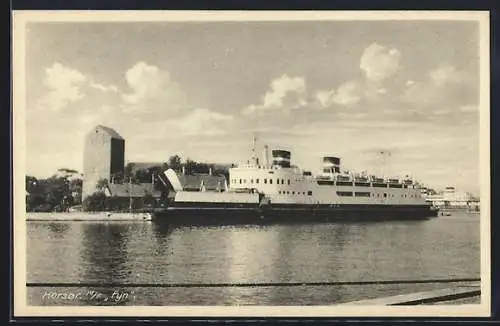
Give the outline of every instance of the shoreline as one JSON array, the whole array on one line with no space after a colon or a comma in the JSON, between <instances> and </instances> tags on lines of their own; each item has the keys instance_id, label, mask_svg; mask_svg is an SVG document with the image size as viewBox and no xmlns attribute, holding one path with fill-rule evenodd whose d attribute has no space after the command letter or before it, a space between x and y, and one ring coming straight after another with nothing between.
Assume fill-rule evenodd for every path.
<instances>
[{"instance_id":1,"label":"shoreline","mask_svg":"<svg viewBox=\"0 0 500 326\"><path fill-rule=\"evenodd\" d=\"M145 212L28 212L26 215L26 221L97 221L139 221L137 220L150 221L152 218L152 214Z\"/></svg>"}]
</instances>

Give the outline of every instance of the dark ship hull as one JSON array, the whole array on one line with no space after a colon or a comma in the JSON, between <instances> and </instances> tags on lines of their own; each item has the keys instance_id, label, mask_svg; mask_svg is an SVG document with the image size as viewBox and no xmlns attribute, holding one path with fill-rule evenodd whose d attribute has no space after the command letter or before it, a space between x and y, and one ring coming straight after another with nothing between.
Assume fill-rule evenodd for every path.
<instances>
[{"instance_id":1,"label":"dark ship hull","mask_svg":"<svg viewBox=\"0 0 500 326\"><path fill-rule=\"evenodd\" d=\"M154 218L163 222L175 225L258 225L269 224L326 223L342 221L376 221L399 220L425 220L438 216L438 211L426 205L356 205L352 204L338 205L314 205L292 204L275 204L264 207L252 204L238 204L191 203L187 204L175 204L162 211L154 213Z\"/></svg>"}]
</instances>

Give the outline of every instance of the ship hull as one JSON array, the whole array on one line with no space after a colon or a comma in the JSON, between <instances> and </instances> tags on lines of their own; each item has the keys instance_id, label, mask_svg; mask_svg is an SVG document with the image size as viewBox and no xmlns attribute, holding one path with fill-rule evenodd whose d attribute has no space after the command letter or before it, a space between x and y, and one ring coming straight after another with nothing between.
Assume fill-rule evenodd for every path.
<instances>
[{"instance_id":1,"label":"ship hull","mask_svg":"<svg viewBox=\"0 0 500 326\"><path fill-rule=\"evenodd\" d=\"M437 212L424 205L313 205L287 204L275 204L263 208L252 204L221 205L212 203L190 203L171 206L167 209L154 215L157 220L176 225L233 225L244 224L248 225L314 223L326 223L340 221L373 221L396 220L423 220L432 218L437 216Z\"/></svg>"}]
</instances>

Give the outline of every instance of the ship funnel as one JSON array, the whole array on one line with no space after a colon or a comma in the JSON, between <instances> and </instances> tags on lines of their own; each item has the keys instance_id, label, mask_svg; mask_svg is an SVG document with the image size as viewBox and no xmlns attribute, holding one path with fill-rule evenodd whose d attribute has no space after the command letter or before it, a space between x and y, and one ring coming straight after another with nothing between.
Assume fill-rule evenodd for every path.
<instances>
[{"instance_id":1,"label":"ship funnel","mask_svg":"<svg viewBox=\"0 0 500 326\"><path fill-rule=\"evenodd\" d=\"M340 173L340 158L331 156L326 156L324 157L323 158L323 171L327 173Z\"/></svg>"},{"instance_id":2,"label":"ship funnel","mask_svg":"<svg viewBox=\"0 0 500 326\"><path fill-rule=\"evenodd\" d=\"M273 166L279 166L283 168L289 168L290 166L291 157L291 153L290 151L282 150L272 150L273 164Z\"/></svg>"},{"instance_id":3,"label":"ship funnel","mask_svg":"<svg viewBox=\"0 0 500 326\"><path fill-rule=\"evenodd\" d=\"M269 149L268 145L264 145L264 160L265 168L269 168Z\"/></svg>"}]
</instances>

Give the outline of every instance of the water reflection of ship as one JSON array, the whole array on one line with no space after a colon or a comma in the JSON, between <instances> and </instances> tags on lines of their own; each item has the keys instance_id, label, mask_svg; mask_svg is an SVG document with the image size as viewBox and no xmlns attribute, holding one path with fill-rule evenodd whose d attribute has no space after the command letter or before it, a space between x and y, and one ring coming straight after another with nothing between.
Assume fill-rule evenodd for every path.
<instances>
[{"instance_id":1,"label":"water reflection of ship","mask_svg":"<svg viewBox=\"0 0 500 326\"><path fill-rule=\"evenodd\" d=\"M343 275L339 275L339 263L336 258L343 251L352 230L350 224L344 225L338 224L325 227L317 227L313 225L293 226L278 226L243 228L233 228L224 238L227 258L230 262L226 283L272 283L276 286L260 287L237 287L225 289L228 301L232 304L276 304L286 302L297 304L308 304L316 295L323 295L325 302L335 302L340 299L341 293L323 288L307 285L308 283L342 279ZM304 283L303 287L287 286L288 283Z\"/></svg>"},{"instance_id":2,"label":"water reflection of ship","mask_svg":"<svg viewBox=\"0 0 500 326\"><path fill-rule=\"evenodd\" d=\"M177 229L166 223L161 222L163 221L156 221L150 225L152 225L152 230L155 240L155 248L156 254L162 257L166 255L172 254L172 247L171 234Z\"/></svg>"},{"instance_id":3,"label":"water reflection of ship","mask_svg":"<svg viewBox=\"0 0 500 326\"><path fill-rule=\"evenodd\" d=\"M289 302L290 304L303 305L312 304L312 301L336 302L341 299L342 293L337 289L307 285L308 283L325 282L344 278L339 267L341 263L337 259L344 250L347 243L346 240L351 232L351 224L330 224L325 226L311 225L306 225L302 227L284 227L279 234L280 259L276 262L276 270L283 274L281 278L283 282L303 282L305 286L297 287L285 287L271 292L272 303ZM298 243L297 239L304 239ZM293 261L288 257L294 257Z\"/></svg>"}]
</instances>

